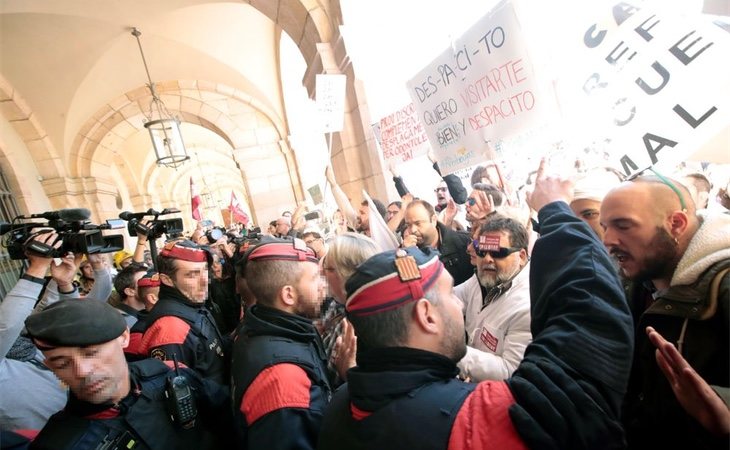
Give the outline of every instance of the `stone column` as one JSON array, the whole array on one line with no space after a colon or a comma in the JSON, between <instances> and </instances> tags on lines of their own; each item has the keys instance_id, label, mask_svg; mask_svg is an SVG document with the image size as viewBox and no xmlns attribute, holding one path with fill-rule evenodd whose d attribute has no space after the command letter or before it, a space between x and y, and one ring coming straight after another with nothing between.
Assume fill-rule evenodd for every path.
<instances>
[{"instance_id":1,"label":"stone column","mask_svg":"<svg viewBox=\"0 0 730 450\"><path fill-rule=\"evenodd\" d=\"M357 204L363 199L361 190L365 189L371 197L387 202L388 197L386 183L382 161L379 155L371 127L371 120L364 92L360 83L356 78L342 36L337 31L331 42L317 44L317 53L308 65L303 82L311 98L315 98L315 86L316 74L322 73L331 74L345 74L347 78L346 88L344 128L341 132L333 133L332 140L331 162L338 182L347 195Z\"/></svg>"}]
</instances>

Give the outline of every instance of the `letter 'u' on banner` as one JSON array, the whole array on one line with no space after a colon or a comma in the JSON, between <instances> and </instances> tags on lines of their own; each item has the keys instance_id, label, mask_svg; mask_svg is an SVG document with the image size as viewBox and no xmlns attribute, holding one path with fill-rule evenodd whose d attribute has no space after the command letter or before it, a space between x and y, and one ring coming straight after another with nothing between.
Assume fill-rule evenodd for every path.
<instances>
[{"instance_id":1,"label":"letter 'u' on banner","mask_svg":"<svg viewBox=\"0 0 730 450\"><path fill-rule=\"evenodd\" d=\"M346 75L342 74L318 74L316 77L316 102L317 108L320 118L321 132L328 133L342 131L344 124L344 114L346 86Z\"/></svg>"}]
</instances>

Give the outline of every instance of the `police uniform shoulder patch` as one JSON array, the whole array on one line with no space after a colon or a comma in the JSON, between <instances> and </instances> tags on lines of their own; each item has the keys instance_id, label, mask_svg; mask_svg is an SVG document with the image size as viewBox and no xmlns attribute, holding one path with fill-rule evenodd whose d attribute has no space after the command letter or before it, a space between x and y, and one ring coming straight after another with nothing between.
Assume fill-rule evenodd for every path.
<instances>
[{"instance_id":1,"label":"police uniform shoulder patch","mask_svg":"<svg viewBox=\"0 0 730 450\"><path fill-rule=\"evenodd\" d=\"M418 265L414 257L408 254L404 251L401 250L396 253L396 257L394 262L399 276L402 282L405 282L420 279L421 275Z\"/></svg>"},{"instance_id":2,"label":"police uniform shoulder patch","mask_svg":"<svg viewBox=\"0 0 730 450\"><path fill-rule=\"evenodd\" d=\"M153 350L152 350L150 354L150 357L163 361L167 360L166 352L162 349L161 348L157 348Z\"/></svg>"}]
</instances>

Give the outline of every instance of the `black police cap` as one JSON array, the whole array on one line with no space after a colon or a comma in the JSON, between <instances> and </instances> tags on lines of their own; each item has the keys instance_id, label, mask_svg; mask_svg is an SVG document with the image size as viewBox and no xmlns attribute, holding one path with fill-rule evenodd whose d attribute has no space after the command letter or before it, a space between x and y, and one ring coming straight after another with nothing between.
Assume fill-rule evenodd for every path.
<instances>
[{"instance_id":1,"label":"black police cap","mask_svg":"<svg viewBox=\"0 0 730 450\"><path fill-rule=\"evenodd\" d=\"M46 350L58 347L82 347L101 344L112 340L120 336L127 328L126 323L120 312L106 303L94 300L74 299L66 299L53 304L38 313L30 315L25 321L27 332L39 349Z\"/></svg>"}]
</instances>

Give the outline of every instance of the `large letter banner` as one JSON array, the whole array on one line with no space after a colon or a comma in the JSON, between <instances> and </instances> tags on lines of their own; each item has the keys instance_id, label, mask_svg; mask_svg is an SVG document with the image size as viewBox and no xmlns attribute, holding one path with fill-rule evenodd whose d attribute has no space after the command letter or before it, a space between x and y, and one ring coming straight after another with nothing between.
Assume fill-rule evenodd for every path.
<instances>
[{"instance_id":1,"label":"large letter banner","mask_svg":"<svg viewBox=\"0 0 730 450\"><path fill-rule=\"evenodd\" d=\"M460 169L476 165L483 160L487 150L487 142L515 135L533 126L545 117L554 104L553 96L541 94L513 6L510 1L502 1L449 48L407 83L407 88L422 122L443 174L450 174Z\"/></svg>"},{"instance_id":2,"label":"large letter banner","mask_svg":"<svg viewBox=\"0 0 730 450\"><path fill-rule=\"evenodd\" d=\"M669 13L639 9L625 3L618 3L612 8L610 20L585 25L583 35L579 37L584 53L576 58L573 73L564 74L559 82L561 102L568 124L591 140L607 142L605 149L615 166L628 175L656 164L671 167L686 159L730 125L730 34L701 17L685 18Z\"/></svg>"}]
</instances>

